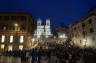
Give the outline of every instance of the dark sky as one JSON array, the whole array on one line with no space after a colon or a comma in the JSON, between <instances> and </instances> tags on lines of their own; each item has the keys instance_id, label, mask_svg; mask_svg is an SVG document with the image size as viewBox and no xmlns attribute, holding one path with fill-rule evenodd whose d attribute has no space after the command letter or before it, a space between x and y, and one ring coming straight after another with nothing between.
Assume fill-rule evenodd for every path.
<instances>
[{"instance_id":1,"label":"dark sky","mask_svg":"<svg viewBox=\"0 0 96 63\"><path fill-rule=\"evenodd\" d=\"M12 12L17 11L15 12L20 11L26 11L30 13L32 13L34 19L41 18L42 18L44 22L46 18L50 18L52 23L52 27L53 27L62 23L66 24L67 25L73 23L75 21L79 20L84 16L85 16L90 8L96 5L96 0L0 0L0 12Z\"/></svg>"}]
</instances>

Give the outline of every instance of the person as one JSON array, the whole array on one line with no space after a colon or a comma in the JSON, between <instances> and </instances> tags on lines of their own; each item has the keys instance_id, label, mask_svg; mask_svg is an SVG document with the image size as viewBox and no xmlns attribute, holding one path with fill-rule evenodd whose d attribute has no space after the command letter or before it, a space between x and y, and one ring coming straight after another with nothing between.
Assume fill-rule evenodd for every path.
<instances>
[{"instance_id":1,"label":"person","mask_svg":"<svg viewBox=\"0 0 96 63\"><path fill-rule=\"evenodd\" d=\"M21 61L26 61L25 52L26 51L21 51L21 56L20 54L21 58Z\"/></svg>"},{"instance_id":2,"label":"person","mask_svg":"<svg viewBox=\"0 0 96 63\"><path fill-rule=\"evenodd\" d=\"M30 57L30 56L29 52L26 52L26 58L27 62L28 60Z\"/></svg>"},{"instance_id":3,"label":"person","mask_svg":"<svg viewBox=\"0 0 96 63\"><path fill-rule=\"evenodd\" d=\"M37 50L35 49L33 49L31 53L32 58L31 62L33 63L37 62L38 54Z\"/></svg>"}]
</instances>

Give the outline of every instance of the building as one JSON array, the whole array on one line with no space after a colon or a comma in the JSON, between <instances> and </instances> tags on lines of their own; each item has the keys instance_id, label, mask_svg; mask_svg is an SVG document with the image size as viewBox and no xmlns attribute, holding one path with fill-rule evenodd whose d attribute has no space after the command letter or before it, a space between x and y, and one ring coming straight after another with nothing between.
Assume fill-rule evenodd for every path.
<instances>
[{"instance_id":1,"label":"building","mask_svg":"<svg viewBox=\"0 0 96 63\"><path fill-rule=\"evenodd\" d=\"M0 52L9 51L17 50L21 50L30 49L31 47L31 40L30 40L32 36L32 32L34 28L34 24L35 24L32 18L31 14L23 12L19 12L13 13L15 12L10 12L8 13L0 13Z\"/></svg>"},{"instance_id":2,"label":"building","mask_svg":"<svg viewBox=\"0 0 96 63\"><path fill-rule=\"evenodd\" d=\"M37 21L37 27L34 34L34 37L38 39L42 39L51 37L52 35L50 27L50 19L46 19L46 23L43 25L42 26L42 21L43 20L39 19Z\"/></svg>"},{"instance_id":3,"label":"building","mask_svg":"<svg viewBox=\"0 0 96 63\"><path fill-rule=\"evenodd\" d=\"M69 29L68 27L63 24L62 24L59 26L55 27L53 34L54 34L54 38L56 41L56 43L63 44L67 41L70 36Z\"/></svg>"},{"instance_id":4,"label":"building","mask_svg":"<svg viewBox=\"0 0 96 63\"><path fill-rule=\"evenodd\" d=\"M55 33L54 36L58 38L64 39L68 38L70 34L69 33L69 28L66 26L62 24L62 25L59 26L55 28L54 33Z\"/></svg>"},{"instance_id":5,"label":"building","mask_svg":"<svg viewBox=\"0 0 96 63\"><path fill-rule=\"evenodd\" d=\"M79 21L74 23L70 25L70 28L73 38L72 38L76 46L78 46L82 48L85 47L83 48L88 47L96 48L96 8L92 8L88 13L87 16L86 16Z\"/></svg>"}]
</instances>

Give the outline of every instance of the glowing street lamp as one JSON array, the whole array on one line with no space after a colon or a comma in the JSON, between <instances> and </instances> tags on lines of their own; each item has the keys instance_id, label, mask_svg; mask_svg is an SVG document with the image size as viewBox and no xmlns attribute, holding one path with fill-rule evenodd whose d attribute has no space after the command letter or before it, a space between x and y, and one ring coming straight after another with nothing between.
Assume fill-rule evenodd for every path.
<instances>
[{"instance_id":1,"label":"glowing street lamp","mask_svg":"<svg viewBox=\"0 0 96 63\"><path fill-rule=\"evenodd\" d=\"M16 23L13 25L17 27L19 25Z\"/></svg>"},{"instance_id":2,"label":"glowing street lamp","mask_svg":"<svg viewBox=\"0 0 96 63\"><path fill-rule=\"evenodd\" d=\"M33 38L32 41L33 42L36 40Z\"/></svg>"}]
</instances>

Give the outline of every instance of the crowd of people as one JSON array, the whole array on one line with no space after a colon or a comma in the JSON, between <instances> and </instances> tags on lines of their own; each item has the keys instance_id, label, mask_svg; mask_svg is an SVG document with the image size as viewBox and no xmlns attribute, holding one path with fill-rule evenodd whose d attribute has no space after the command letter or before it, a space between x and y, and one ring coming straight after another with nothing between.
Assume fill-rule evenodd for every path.
<instances>
[{"instance_id":1,"label":"crowd of people","mask_svg":"<svg viewBox=\"0 0 96 63\"><path fill-rule=\"evenodd\" d=\"M9 51L5 52L10 54L7 55L12 56L16 56L21 57L21 61L27 61L31 58L32 58L31 61L33 63L41 63L41 61L40 61L42 56L46 56L48 60L49 59L52 60L50 59L52 55L55 55L56 59L55 59L54 63L96 63L96 59L95 61L96 55L96 49L88 48L81 49L81 48L74 46L66 45L68 46L64 45L58 44L54 46L54 49L42 49L42 47L40 48L35 48L31 50L27 50L17 51L7 52ZM50 61L47 63L52 63Z\"/></svg>"},{"instance_id":2,"label":"crowd of people","mask_svg":"<svg viewBox=\"0 0 96 63\"><path fill-rule=\"evenodd\" d=\"M81 48L74 46L70 46L66 45L68 46L62 45L58 45L60 46L57 46L56 50L58 51L57 54L58 58L60 59L60 63L96 63L96 59L95 61L96 55L96 49L90 48L86 47L88 48Z\"/></svg>"}]
</instances>

